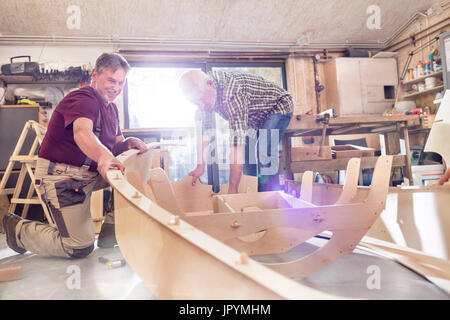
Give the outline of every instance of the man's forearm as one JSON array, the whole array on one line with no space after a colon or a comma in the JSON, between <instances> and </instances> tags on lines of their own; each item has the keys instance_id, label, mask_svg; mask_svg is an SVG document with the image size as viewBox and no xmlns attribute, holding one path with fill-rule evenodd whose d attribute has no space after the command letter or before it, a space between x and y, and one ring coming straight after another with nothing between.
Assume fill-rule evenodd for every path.
<instances>
[{"instance_id":1,"label":"man's forearm","mask_svg":"<svg viewBox=\"0 0 450 320\"><path fill-rule=\"evenodd\" d=\"M98 163L100 158L103 156L108 156L112 155L110 151L103 145L100 142L93 132L88 130L80 130L74 133L74 139L76 143L83 153L88 157L94 161Z\"/></svg>"}]
</instances>

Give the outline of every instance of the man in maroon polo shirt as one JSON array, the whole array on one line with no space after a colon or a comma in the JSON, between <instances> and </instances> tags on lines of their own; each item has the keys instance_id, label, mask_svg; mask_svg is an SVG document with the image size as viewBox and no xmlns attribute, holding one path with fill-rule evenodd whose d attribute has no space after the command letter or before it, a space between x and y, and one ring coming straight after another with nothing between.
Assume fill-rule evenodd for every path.
<instances>
[{"instance_id":1,"label":"man in maroon polo shirt","mask_svg":"<svg viewBox=\"0 0 450 320\"><path fill-rule=\"evenodd\" d=\"M106 172L112 167L123 171L124 167L114 156L134 147L142 153L148 150L146 145L137 138L124 139L120 129L117 106L113 102L121 92L130 66L121 55L105 53L98 58L92 74L92 84L72 92L65 97L55 109L49 123L48 129L41 146L35 172L36 182L41 185L43 196L55 223L56 227L36 221L27 220L10 213L4 217L3 222L9 247L20 253L28 251L45 256L58 256L70 258L82 258L91 253L94 247L95 235L90 210L90 199L92 191L107 187ZM107 214L100 233L98 245L102 247L100 239L108 239L103 241L105 248L115 244L113 216Z\"/></svg>"}]
</instances>

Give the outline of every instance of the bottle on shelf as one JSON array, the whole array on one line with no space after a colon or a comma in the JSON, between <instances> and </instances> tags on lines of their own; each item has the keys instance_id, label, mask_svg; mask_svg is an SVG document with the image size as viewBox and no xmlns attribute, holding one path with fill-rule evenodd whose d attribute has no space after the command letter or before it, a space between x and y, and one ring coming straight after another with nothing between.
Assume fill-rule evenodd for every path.
<instances>
[{"instance_id":1,"label":"bottle on shelf","mask_svg":"<svg viewBox=\"0 0 450 320\"><path fill-rule=\"evenodd\" d=\"M435 67L435 59L434 54L430 54L429 56L430 66L429 65L430 69L430 73L432 73L436 72Z\"/></svg>"},{"instance_id":2,"label":"bottle on shelf","mask_svg":"<svg viewBox=\"0 0 450 320\"><path fill-rule=\"evenodd\" d=\"M409 68L408 71L408 79L409 81L414 79L414 70L413 68Z\"/></svg>"},{"instance_id":3,"label":"bottle on shelf","mask_svg":"<svg viewBox=\"0 0 450 320\"><path fill-rule=\"evenodd\" d=\"M418 77L422 77L424 76L424 72L423 65L422 61L419 61L418 66Z\"/></svg>"}]
</instances>

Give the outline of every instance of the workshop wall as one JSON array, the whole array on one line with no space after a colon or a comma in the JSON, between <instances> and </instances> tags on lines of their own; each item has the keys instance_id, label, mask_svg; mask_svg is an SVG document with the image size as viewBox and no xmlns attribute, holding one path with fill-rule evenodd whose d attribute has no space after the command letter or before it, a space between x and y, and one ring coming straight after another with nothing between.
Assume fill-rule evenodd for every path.
<instances>
[{"instance_id":1,"label":"workshop wall","mask_svg":"<svg viewBox=\"0 0 450 320\"><path fill-rule=\"evenodd\" d=\"M43 67L48 70L53 69L64 70L71 66L84 66L90 70L94 66L96 58L103 52L110 52L114 50L113 46L78 46L74 45L68 46L59 45L51 46L46 45L42 46L6 46L0 46L0 65L10 63L10 57L22 55L27 55L31 56L32 61L37 61ZM311 57L305 57L293 55L286 60L286 67L287 85L289 92L293 95L295 108L293 113L300 114L310 111L317 114L317 102L319 100L320 111L330 108L327 103L327 87L321 92L318 100L316 99L315 84L315 77L313 61ZM325 85L324 64L326 62L320 61L316 64L319 83ZM117 104L119 108L121 124L123 125L123 97L117 98ZM66 85L60 85L66 93L72 88ZM42 87L42 85L26 85L30 88L37 88ZM9 91L17 87L19 85L8 85ZM335 57L340 54L334 54Z\"/></svg>"},{"instance_id":2,"label":"workshop wall","mask_svg":"<svg viewBox=\"0 0 450 320\"><path fill-rule=\"evenodd\" d=\"M310 57L294 56L287 58L286 65L287 87L294 100L294 114L303 114L308 112L317 113L317 106L319 105L320 112L333 107L328 105L327 98L327 92L325 84L324 61L319 60L316 65L317 74L319 83L325 86L325 89L319 93L319 98L317 99L315 88L315 76L313 59ZM342 54L335 54L329 56L342 56Z\"/></svg>"},{"instance_id":3,"label":"workshop wall","mask_svg":"<svg viewBox=\"0 0 450 320\"><path fill-rule=\"evenodd\" d=\"M84 67L91 71L98 56L105 52L114 52L113 46L74 46L76 45L66 46L59 45L51 46L46 45L36 46L0 46L0 65L10 63L10 58L14 56L28 55L31 56L31 60L39 63L41 68L50 69L64 70L71 66L75 67L80 66ZM27 85L10 84L8 87L8 94L17 87L26 87L32 89L44 87L42 84L32 85ZM116 103L119 109L119 116L121 123L123 127L123 97L122 95L117 98ZM74 87L71 85L60 85L48 84L53 86L57 86L63 89L66 94Z\"/></svg>"},{"instance_id":4,"label":"workshop wall","mask_svg":"<svg viewBox=\"0 0 450 320\"><path fill-rule=\"evenodd\" d=\"M386 48L386 51L397 52L399 79L407 61L409 53L419 48L435 37L439 35L441 31L446 31L450 30L450 4L444 7L433 7L425 14L418 14L415 19L411 22L409 26L394 38L390 47ZM432 49L437 47L440 51L440 46L439 42L435 42L425 47L413 56L409 65L409 69L415 67L419 61L425 61L429 60L429 55ZM431 112L435 112L435 107L433 101L437 92L432 93L420 96L416 98L416 103L417 107L431 106ZM400 101L402 98L404 92L400 91ZM414 37L415 41L411 38ZM406 75L405 79L408 79Z\"/></svg>"}]
</instances>

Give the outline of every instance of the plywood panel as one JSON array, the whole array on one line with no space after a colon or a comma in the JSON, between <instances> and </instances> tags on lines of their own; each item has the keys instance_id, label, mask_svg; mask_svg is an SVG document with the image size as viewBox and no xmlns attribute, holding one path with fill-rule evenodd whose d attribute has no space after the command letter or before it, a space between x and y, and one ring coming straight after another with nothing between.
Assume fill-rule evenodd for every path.
<instances>
[{"instance_id":1,"label":"plywood panel","mask_svg":"<svg viewBox=\"0 0 450 320\"><path fill-rule=\"evenodd\" d=\"M348 59L336 59L337 79L338 87L340 99L339 104L339 115L361 114L363 101L360 92L361 92L360 65L359 59L348 58Z\"/></svg>"},{"instance_id":2,"label":"plywood panel","mask_svg":"<svg viewBox=\"0 0 450 320\"><path fill-rule=\"evenodd\" d=\"M295 106L294 110L294 114L302 114L312 110L316 114L316 101L314 87L314 72L312 60L311 58L291 57L287 59L286 72L288 84L288 88L293 97Z\"/></svg>"}]
</instances>

